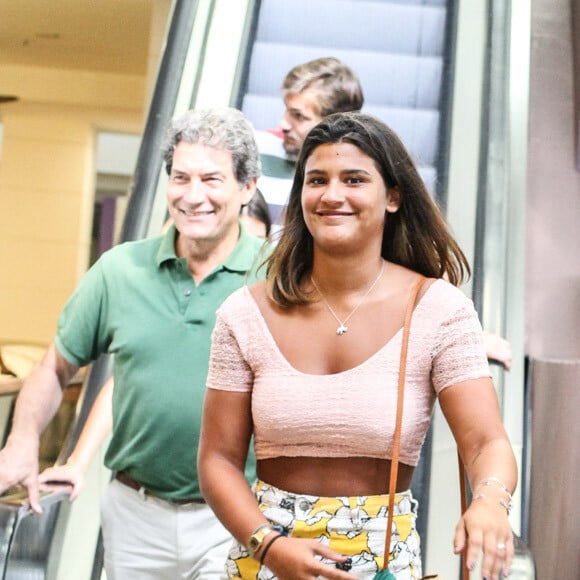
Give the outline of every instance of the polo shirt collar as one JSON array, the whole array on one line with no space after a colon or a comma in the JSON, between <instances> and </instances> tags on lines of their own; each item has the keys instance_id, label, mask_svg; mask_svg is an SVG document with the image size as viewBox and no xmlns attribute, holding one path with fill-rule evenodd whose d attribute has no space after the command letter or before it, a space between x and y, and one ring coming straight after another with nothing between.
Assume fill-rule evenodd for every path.
<instances>
[{"instance_id":1,"label":"polo shirt collar","mask_svg":"<svg viewBox=\"0 0 580 580\"><path fill-rule=\"evenodd\" d=\"M163 263L168 261L177 260L178 258L175 251L175 242L177 231L174 224L171 224L166 232L162 237L160 245L157 254L157 265L160 267Z\"/></svg>"},{"instance_id":2,"label":"polo shirt collar","mask_svg":"<svg viewBox=\"0 0 580 580\"><path fill-rule=\"evenodd\" d=\"M248 234L243 223L239 220L240 232L240 237L232 253L226 259L220 266L231 271L246 272L250 271L255 262L255 239ZM175 243L177 232L174 224L171 224L167 231L163 236L161 242L157 255L157 263L159 268L164 262L181 259L176 255L175 248Z\"/></svg>"}]
</instances>

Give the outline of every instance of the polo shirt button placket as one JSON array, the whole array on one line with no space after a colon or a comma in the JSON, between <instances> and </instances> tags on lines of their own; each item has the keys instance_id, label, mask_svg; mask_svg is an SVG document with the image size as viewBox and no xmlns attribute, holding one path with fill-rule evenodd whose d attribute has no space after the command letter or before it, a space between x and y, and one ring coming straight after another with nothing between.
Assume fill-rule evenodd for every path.
<instances>
[{"instance_id":1,"label":"polo shirt button placket","mask_svg":"<svg viewBox=\"0 0 580 580\"><path fill-rule=\"evenodd\" d=\"M184 295L187 297L189 297L191 294L191 289L187 289L184 291Z\"/></svg>"}]
</instances>

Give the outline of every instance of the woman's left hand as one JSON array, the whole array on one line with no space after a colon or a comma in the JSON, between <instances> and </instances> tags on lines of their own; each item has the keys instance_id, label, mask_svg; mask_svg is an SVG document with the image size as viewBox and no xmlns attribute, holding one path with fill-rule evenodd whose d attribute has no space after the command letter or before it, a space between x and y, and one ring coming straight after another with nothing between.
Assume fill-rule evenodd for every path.
<instances>
[{"instance_id":1,"label":"woman's left hand","mask_svg":"<svg viewBox=\"0 0 580 580\"><path fill-rule=\"evenodd\" d=\"M513 535L506 510L495 497L475 499L460 519L455 531L454 542L454 551L458 554L462 552L471 570L475 567L481 552L483 552L483 556L481 568L483 578L489 580L499 580L501 572L507 577L511 569L512 560L514 553Z\"/></svg>"}]
</instances>

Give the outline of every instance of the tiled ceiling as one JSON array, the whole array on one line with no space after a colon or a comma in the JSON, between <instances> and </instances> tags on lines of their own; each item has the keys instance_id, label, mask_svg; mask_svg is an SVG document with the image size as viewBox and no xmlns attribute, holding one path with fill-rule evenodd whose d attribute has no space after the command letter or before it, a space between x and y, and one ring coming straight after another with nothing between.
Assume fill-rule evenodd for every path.
<instances>
[{"instance_id":1,"label":"tiled ceiling","mask_svg":"<svg viewBox=\"0 0 580 580\"><path fill-rule=\"evenodd\" d=\"M74 69L129 74L146 74L152 7L153 0L0 0L0 65L23 65L64 69Z\"/></svg>"}]
</instances>

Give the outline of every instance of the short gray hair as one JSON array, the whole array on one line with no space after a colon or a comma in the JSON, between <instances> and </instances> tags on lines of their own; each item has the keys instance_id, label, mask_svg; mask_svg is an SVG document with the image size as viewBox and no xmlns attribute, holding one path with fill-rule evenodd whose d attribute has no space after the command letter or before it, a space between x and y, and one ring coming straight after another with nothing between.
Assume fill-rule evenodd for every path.
<instances>
[{"instance_id":1,"label":"short gray hair","mask_svg":"<svg viewBox=\"0 0 580 580\"><path fill-rule=\"evenodd\" d=\"M191 110L171 121L166 132L165 139L162 150L167 172L171 172L175 147L182 141L192 144L199 144L218 149L225 149L232 155L234 176L241 185L245 185L260 176L260 161L258 149L254 136L254 129L242 112L232 107Z\"/></svg>"}]
</instances>

